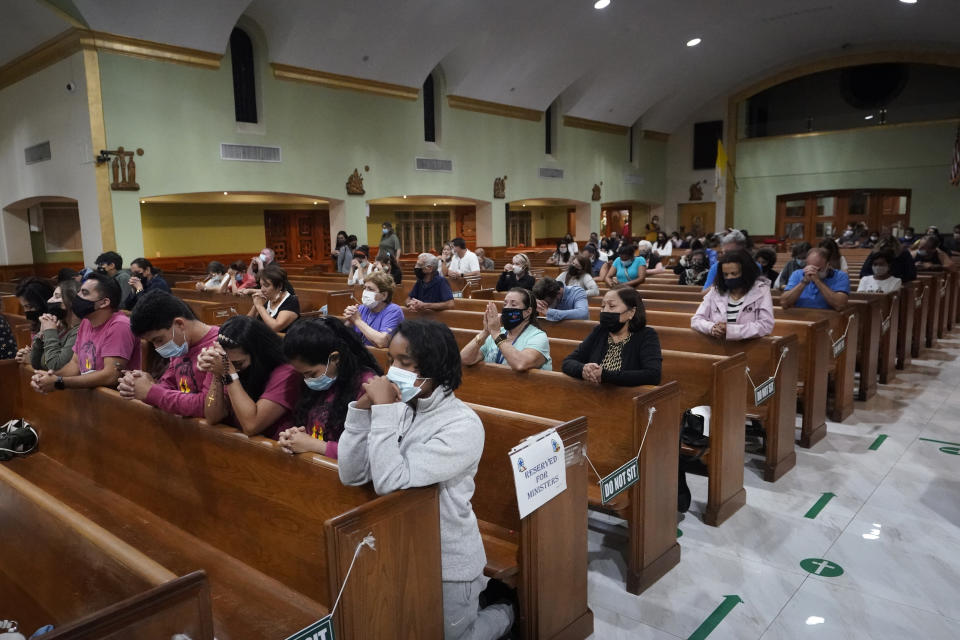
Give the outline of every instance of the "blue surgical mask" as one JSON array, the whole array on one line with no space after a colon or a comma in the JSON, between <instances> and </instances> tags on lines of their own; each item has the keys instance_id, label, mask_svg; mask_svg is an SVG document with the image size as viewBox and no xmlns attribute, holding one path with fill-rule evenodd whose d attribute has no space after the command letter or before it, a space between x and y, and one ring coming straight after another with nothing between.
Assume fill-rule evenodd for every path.
<instances>
[{"instance_id":1,"label":"blue surgical mask","mask_svg":"<svg viewBox=\"0 0 960 640\"><path fill-rule=\"evenodd\" d=\"M336 376L332 377L327 376L326 374L329 369L329 357L328 359L324 374L318 377L312 378L305 378L304 382L311 391L323 391L329 389L336 380Z\"/></svg>"},{"instance_id":2,"label":"blue surgical mask","mask_svg":"<svg viewBox=\"0 0 960 640\"><path fill-rule=\"evenodd\" d=\"M386 377L397 386L400 391L402 401L407 402L416 397L421 391L421 387L415 385L419 379L415 372L405 370L392 365L387 372Z\"/></svg>"},{"instance_id":3,"label":"blue surgical mask","mask_svg":"<svg viewBox=\"0 0 960 640\"><path fill-rule=\"evenodd\" d=\"M184 336L184 343L181 345L177 345L174 339L176 331L175 326L173 332L173 336L170 341L163 345L155 348L156 353L162 357L167 359L184 356L189 351L189 345Z\"/></svg>"}]
</instances>

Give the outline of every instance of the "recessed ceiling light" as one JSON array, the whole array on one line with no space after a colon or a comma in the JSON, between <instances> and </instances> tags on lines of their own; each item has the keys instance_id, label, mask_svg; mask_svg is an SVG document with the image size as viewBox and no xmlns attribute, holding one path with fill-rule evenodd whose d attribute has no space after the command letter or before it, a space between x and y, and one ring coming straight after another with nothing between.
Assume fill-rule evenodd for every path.
<instances>
[{"instance_id":1,"label":"recessed ceiling light","mask_svg":"<svg viewBox=\"0 0 960 640\"><path fill-rule=\"evenodd\" d=\"M318 201L314 201L313 203L314 205L318 205Z\"/></svg>"},{"instance_id":2,"label":"recessed ceiling light","mask_svg":"<svg viewBox=\"0 0 960 640\"><path fill-rule=\"evenodd\" d=\"M228 195L228 193L229 192L225 191L224 190L223 195Z\"/></svg>"},{"instance_id":3,"label":"recessed ceiling light","mask_svg":"<svg viewBox=\"0 0 960 640\"><path fill-rule=\"evenodd\" d=\"M687 41L686 46L691 47L693 47L698 45L702 42L701 38L697 37Z\"/></svg>"},{"instance_id":4,"label":"recessed ceiling light","mask_svg":"<svg viewBox=\"0 0 960 640\"><path fill-rule=\"evenodd\" d=\"M407 198L407 195L404 195L402 196L404 200L405 199Z\"/></svg>"},{"instance_id":5,"label":"recessed ceiling light","mask_svg":"<svg viewBox=\"0 0 960 640\"><path fill-rule=\"evenodd\" d=\"M901 3L908 4L916 4L917 2L917 0L900 0Z\"/></svg>"},{"instance_id":6,"label":"recessed ceiling light","mask_svg":"<svg viewBox=\"0 0 960 640\"><path fill-rule=\"evenodd\" d=\"M870 120L874 118L874 115L870 114L872 115L868 115L863 119L867 120Z\"/></svg>"},{"instance_id":7,"label":"recessed ceiling light","mask_svg":"<svg viewBox=\"0 0 960 640\"><path fill-rule=\"evenodd\" d=\"M145 204L145 200L141 200L140 202L141 204Z\"/></svg>"},{"instance_id":8,"label":"recessed ceiling light","mask_svg":"<svg viewBox=\"0 0 960 640\"><path fill-rule=\"evenodd\" d=\"M594 4L594 8L599 10L602 9L606 8L610 4L610 0L597 0Z\"/></svg>"}]
</instances>

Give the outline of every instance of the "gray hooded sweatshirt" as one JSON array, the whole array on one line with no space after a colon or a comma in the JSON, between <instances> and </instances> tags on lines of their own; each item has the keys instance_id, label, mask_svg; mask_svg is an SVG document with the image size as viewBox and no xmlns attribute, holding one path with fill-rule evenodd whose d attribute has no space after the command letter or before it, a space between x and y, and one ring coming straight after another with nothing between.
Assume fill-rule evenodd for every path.
<instances>
[{"instance_id":1,"label":"gray hooded sweatshirt","mask_svg":"<svg viewBox=\"0 0 960 640\"><path fill-rule=\"evenodd\" d=\"M484 446L484 429L479 417L451 392L438 388L429 397L416 401L416 411L405 403L373 406L370 410L357 409L355 401L350 403L344 429L338 444L338 463L340 480L346 485L361 485L372 480L377 493L382 495L401 489L439 484L439 509L441 533L442 581L471 581L481 575L487 561L471 500L475 487L474 479Z\"/></svg>"}]
</instances>

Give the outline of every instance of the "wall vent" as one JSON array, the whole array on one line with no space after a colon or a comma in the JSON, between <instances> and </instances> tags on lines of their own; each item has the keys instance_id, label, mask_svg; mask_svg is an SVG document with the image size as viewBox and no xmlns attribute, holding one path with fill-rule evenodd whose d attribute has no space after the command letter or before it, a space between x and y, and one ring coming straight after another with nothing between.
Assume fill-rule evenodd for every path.
<instances>
[{"instance_id":1,"label":"wall vent","mask_svg":"<svg viewBox=\"0 0 960 640\"><path fill-rule=\"evenodd\" d=\"M563 179L564 175L564 170L559 168L545 167L539 167L539 178L556 179Z\"/></svg>"},{"instance_id":2,"label":"wall vent","mask_svg":"<svg viewBox=\"0 0 960 640\"><path fill-rule=\"evenodd\" d=\"M630 173L624 175L624 184L640 185L644 185L644 178L642 174L628 174Z\"/></svg>"},{"instance_id":3,"label":"wall vent","mask_svg":"<svg viewBox=\"0 0 960 640\"><path fill-rule=\"evenodd\" d=\"M416 170L421 171L453 172L453 165L452 160L437 159L431 158L426 158L416 157Z\"/></svg>"},{"instance_id":4,"label":"wall vent","mask_svg":"<svg viewBox=\"0 0 960 640\"><path fill-rule=\"evenodd\" d=\"M220 156L221 160L225 160L255 162L281 162L281 147L275 147L221 143L220 148Z\"/></svg>"},{"instance_id":5,"label":"wall vent","mask_svg":"<svg viewBox=\"0 0 960 640\"><path fill-rule=\"evenodd\" d=\"M25 164L29 165L49 160L52 158L50 144L48 141L29 147L24 150L25 156Z\"/></svg>"}]
</instances>

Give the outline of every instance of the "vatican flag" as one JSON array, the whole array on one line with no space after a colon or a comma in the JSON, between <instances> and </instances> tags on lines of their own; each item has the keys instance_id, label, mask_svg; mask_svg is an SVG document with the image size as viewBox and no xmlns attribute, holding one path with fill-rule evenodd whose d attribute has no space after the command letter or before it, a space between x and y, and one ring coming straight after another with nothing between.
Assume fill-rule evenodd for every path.
<instances>
[{"instance_id":1,"label":"vatican flag","mask_svg":"<svg viewBox=\"0 0 960 640\"><path fill-rule=\"evenodd\" d=\"M721 140L717 139L717 149L715 171L715 192L719 193L724 179L724 174L728 164L728 160Z\"/></svg>"}]
</instances>

